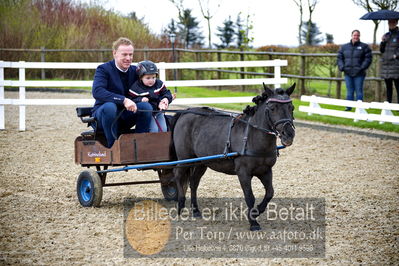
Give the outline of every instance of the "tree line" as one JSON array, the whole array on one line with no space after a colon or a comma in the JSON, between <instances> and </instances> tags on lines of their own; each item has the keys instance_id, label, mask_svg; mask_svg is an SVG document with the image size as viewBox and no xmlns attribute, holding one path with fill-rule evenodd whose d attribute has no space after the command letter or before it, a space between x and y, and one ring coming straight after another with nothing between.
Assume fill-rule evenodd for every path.
<instances>
[{"instance_id":1,"label":"tree line","mask_svg":"<svg viewBox=\"0 0 399 266\"><path fill-rule=\"evenodd\" d=\"M212 40L212 19L220 4L220 0L197 0L201 13L207 24L207 35L199 27L200 18L193 16L192 9L185 6L185 0L168 0L176 6L178 13L178 18L172 18L169 24L160 35L151 33L147 25L132 12L126 16L104 9L94 1L86 4L73 0L1 0L0 5L0 48L41 48L90 49L109 48L110 44L119 36L126 36L134 40L136 47L147 47L151 48L170 47L169 33L177 34L177 47L190 48L209 48L246 50L251 48L253 23L251 16L240 13L226 18L222 24L216 27L218 40ZM291 0L298 8L299 13L298 34L298 46L314 46L324 42L333 43L333 35L326 33L324 37L313 18L314 13L320 0ZM362 7L368 11L397 8L398 0L352 0L354 4ZM161 60L168 61L160 53ZM376 28L380 21L374 21ZM59 60L63 60L62 56Z\"/></svg>"}]
</instances>

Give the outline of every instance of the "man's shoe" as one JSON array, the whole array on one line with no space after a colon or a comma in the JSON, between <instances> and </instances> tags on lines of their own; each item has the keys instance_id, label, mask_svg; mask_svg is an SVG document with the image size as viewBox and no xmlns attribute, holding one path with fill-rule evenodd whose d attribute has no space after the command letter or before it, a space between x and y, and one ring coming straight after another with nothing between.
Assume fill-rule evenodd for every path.
<instances>
[{"instance_id":1,"label":"man's shoe","mask_svg":"<svg viewBox=\"0 0 399 266\"><path fill-rule=\"evenodd\" d=\"M346 107L344 111L351 111L353 109L350 107Z\"/></svg>"}]
</instances>

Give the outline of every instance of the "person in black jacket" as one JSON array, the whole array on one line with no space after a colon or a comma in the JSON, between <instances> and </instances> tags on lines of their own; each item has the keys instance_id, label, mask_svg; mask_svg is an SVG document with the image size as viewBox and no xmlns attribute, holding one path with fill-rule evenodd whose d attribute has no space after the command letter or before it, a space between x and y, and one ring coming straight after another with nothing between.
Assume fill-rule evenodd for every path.
<instances>
[{"instance_id":1,"label":"person in black jacket","mask_svg":"<svg viewBox=\"0 0 399 266\"><path fill-rule=\"evenodd\" d=\"M352 33L351 41L348 43L341 46L338 52L337 63L339 70L344 72L347 91L346 100L354 100L354 94L356 91L356 100L363 100L363 85L366 74L366 70L370 65L372 61L372 52L368 45L364 43L360 42L360 31L355 29ZM346 107L345 111L351 110L351 107Z\"/></svg>"},{"instance_id":2,"label":"person in black jacket","mask_svg":"<svg viewBox=\"0 0 399 266\"><path fill-rule=\"evenodd\" d=\"M136 125L135 132L140 133L148 132L151 120L151 114L147 112L136 112L139 110L152 110L150 103L134 103L128 96L128 90L138 78L136 72L136 67L131 65L133 57L134 48L131 40L121 37L113 43L112 51L114 59L97 67L94 78L92 89L92 94L96 101L92 110L92 114L96 119L97 122L92 124L92 127L103 131L107 141L107 147L111 148L117 136L123 132L129 132L132 126ZM115 121L119 113L119 118L117 122Z\"/></svg>"},{"instance_id":3,"label":"person in black jacket","mask_svg":"<svg viewBox=\"0 0 399 266\"><path fill-rule=\"evenodd\" d=\"M173 99L171 92L167 89L165 85L161 80L157 79L158 71L157 66L151 61L147 60L138 63L136 70L139 79L133 84L129 90L130 97L134 102L138 104L142 102L147 102L151 104L153 110L160 110L158 111L166 110ZM161 112L157 112L153 114L150 126L150 132L167 132L167 127L166 120L164 114Z\"/></svg>"},{"instance_id":4,"label":"person in black jacket","mask_svg":"<svg viewBox=\"0 0 399 266\"><path fill-rule=\"evenodd\" d=\"M387 93L387 101L392 103L393 93L393 82L395 85L397 94L398 102L399 104L399 37L398 20L394 19L395 20L388 20L389 32L383 35L381 44L380 45L380 52L382 53L381 60L381 76L384 80L386 85Z\"/></svg>"}]
</instances>

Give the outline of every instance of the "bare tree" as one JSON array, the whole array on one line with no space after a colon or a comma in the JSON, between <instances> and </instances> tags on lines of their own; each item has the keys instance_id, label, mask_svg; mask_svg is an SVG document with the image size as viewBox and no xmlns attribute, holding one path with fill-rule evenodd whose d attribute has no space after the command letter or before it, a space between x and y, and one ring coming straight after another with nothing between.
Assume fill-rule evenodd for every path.
<instances>
[{"instance_id":1,"label":"bare tree","mask_svg":"<svg viewBox=\"0 0 399 266\"><path fill-rule=\"evenodd\" d=\"M368 11L366 12L372 12L380 10L394 10L397 8L398 4L398 0L352 0L355 5L362 7ZM376 35L380 21L381 20L373 20L374 24L373 43L375 46L376 42Z\"/></svg>"},{"instance_id":2,"label":"bare tree","mask_svg":"<svg viewBox=\"0 0 399 266\"><path fill-rule=\"evenodd\" d=\"M310 42L311 34L310 36L311 30L311 25L313 24L312 20L312 16L317 4L319 0L307 0L307 7L309 14L309 18L306 24L308 28L307 29L307 34L305 40L305 44ZM304 21L303 16L305 5L302 0L293 0L293 1L297 6L299 8L300 18L300 22L298 26L298 37L299 45L303 45L303 39L301 34L303 26Z\"/></svg>"},{"instance_id":3,"label":"bare tree","mask_svg":"<svg viewBox=\"0 0 399 266\"><path fill-rule=\"evenodd\" d=\"M303 20L303 9L302 0L293 0L294 3L298 6L300 14L300 22L298 28L298 37L299 45L302 45L301 30L302 30Z\"/></svg>"},{"instance_id":4,"label":"bare tree","mask_svg":"<svg viewBox=\"0 0 399 266\"><path fill-rule=\"evenodd\" d=\"M173 3L178 10L179 19L182 20L183 16L184 10L183 4L184 0L168 0L172 3Z\"/></svg>"},{"instance_id":5,"label":"bare tree","mask_svg":"<svg viewBox=\"0 0 399 266\"><path fill-rule=\"evenodd\" d=\"M177 27L178 27L178 32L176 32L178 38L181 43L184 43L184 47L187 48L194 45L201 46L203 45L202 41L204 38L201 33L199 29L197 18L192 16L192 9L184 8L184 0L168 0L173 3L178 10L178 15L179 19Z\"/></svg>"},{"instance_id":6,"label":"bare tree","mask_svg":"<svg viewBox=\"0 0 399 266\"><path fill-rule=\"evenodd\" d=\"M308 4L309 18L307 24L308 29L307 30L306 39L305 43L311 43L311 34L312 20L312 15L315 9L318 2L318 0L307 0Z\"/></svg>"},{"instance_id":7,"label":"bare tree","mask_svg":"<svg viewBox=\"0 0 399 266\"><path fill-rule=\"evenodd\" d=\"M211 22L210 22L213 17L213 15L211 15L211 11L210 0L206 0L206 7L203 2L205 0L198 0L201 12L203 16L207 21L208 29L208 41L210 50L212 48L211 35ZM217 7L212 6L212 10L218 10L216 9L220 7L220 4L218 0L216 3ZM204 8L203 6L205 6L205 10Z\"/></svg>"}]
</instances>

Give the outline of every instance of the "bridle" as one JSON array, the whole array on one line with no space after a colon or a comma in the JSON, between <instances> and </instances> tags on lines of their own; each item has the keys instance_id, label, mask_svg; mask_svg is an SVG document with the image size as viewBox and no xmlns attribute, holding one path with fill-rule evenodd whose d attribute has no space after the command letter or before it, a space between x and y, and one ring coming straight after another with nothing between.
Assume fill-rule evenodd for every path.
<instances>
[{"instance_id":1,"label":"bridle","mask_svg":"<svg viewBox=\"0 0 399 266\"><path fill-rule=\"evenodd\" d=\"M282 128L284 128L287 124L291 126L294 130L295 128L295 127L292 119L288 118L284 118L276 121L277 122L272 123L272 120L270 116L270 110L267 105L267 104L272 103L278 103L282 104L291 103L292 101L292 99L284 99L286 100L274 98L270 98L266 100L266 114L269 125L269 126L271 129L278 137L280 134L277 130L277 126L281 124L283 124Z\"/></svg>"}]
</instances>

